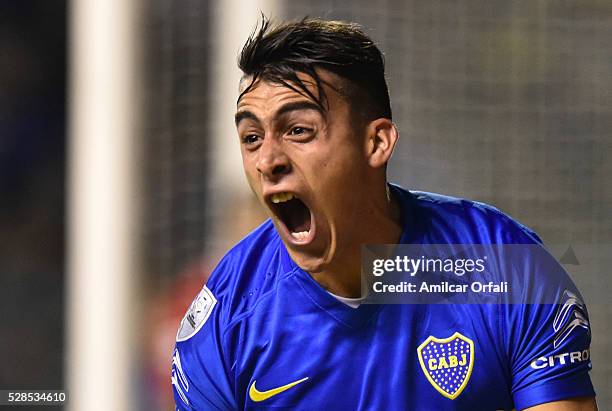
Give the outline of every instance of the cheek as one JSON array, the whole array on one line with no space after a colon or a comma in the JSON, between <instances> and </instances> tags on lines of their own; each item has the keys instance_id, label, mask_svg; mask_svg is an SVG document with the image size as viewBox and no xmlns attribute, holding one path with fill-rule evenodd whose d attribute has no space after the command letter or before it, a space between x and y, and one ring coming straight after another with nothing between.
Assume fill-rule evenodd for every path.
<instances>
[{"instance_id":1,"label":"cheek","mask_svg":"<svg viewBox=\"0 0 612 411\"><path fill-rule=\"evenodd\" d=\"M257 193L260 191L258 189L259 185L258 173L254 165L243 157L243 169L249 185L254 192Z\"/></svg>"},{"instance_id":2,"label":"cheek","mask_svg":"<svg viewBox=\"0 0 612 411\"><path fill-rule=\"evenodd\" d=\"M356 210L367 194L363 189L364 179L363 170L359 163L353 159L347 159L346 161L330 162L325 166L321 165L318 177L321 189L320 193L321 205L326 211L330 217L333 216L336 225L353 215L352 211ZM350 224L354 224L353 220Z\"/></svg>"},{"instance_id":3,"label":"cheek","mask_svg":"<svg viewBox=\"0 0 612 411\"><path fill-rule=\"evenodd\" d=\"M254 153L247 152L246 150L242 150L241 155L242 159L242 163L243 169L248 178L252 178L255 174L257 172L256 167L256 159Z\"/></svg>"},{"instance_id":4,"label":"cheek","mask_svg":"<svg viewBox=\"0 0 612 411\"><path fill-rule=\"evenodd\" d=\"M363 174L363 165L358 157L349 153L336 150L335 154L317 164L316 168L314 171L320 181L325 181L327 186L334 188L342 189L339 191L347 192L347 189L360 181Z\"/></svg>"}]
</instances>

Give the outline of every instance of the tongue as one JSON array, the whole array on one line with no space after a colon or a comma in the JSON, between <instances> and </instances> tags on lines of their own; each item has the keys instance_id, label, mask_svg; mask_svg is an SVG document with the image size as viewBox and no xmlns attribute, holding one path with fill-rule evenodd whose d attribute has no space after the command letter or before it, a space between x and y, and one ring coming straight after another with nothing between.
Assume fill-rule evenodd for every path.
<instances>
[{"instance_id":1,"label":"tongue","mask_svg":"<svg viewBox=\"0 0 612 411\"><path fill-rule=\"evenodd\" d=\"M285 203L283 208L284 220L285 223L290 232L298 232L309 231L311 222L310 219L310 212L303 202L295 198Z\"/></svg>"}]
</instances>

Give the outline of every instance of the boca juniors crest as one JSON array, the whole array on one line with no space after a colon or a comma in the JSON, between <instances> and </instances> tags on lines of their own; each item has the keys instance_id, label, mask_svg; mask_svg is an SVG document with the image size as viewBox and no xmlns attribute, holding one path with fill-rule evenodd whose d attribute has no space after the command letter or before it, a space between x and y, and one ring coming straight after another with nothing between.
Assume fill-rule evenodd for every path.
<instances>
[{"instance_id":1,"label":"boca juniors crest","mask_svg":"<svg viewBox=\"0 0 612 411\"><path fill-rule=\"evenodd\" d=\"M468 382L472 372L474 361L474 344L472 340L456 331L452 336L442 339L437 338L433 336L429 336L417 349L419 361L422 369L426 377L433 387L444 396L452 400L458 397L465 388Z\"/></svg>"}]
</instances>

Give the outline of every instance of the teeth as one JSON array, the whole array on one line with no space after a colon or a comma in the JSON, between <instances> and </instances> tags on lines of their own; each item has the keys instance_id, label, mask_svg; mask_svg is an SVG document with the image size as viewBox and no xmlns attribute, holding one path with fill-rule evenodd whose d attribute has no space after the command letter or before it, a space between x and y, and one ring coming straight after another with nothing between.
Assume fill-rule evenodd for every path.
<instances>
[{"instance_id":1,"label":"teeth","mask_svg":"<svg viewBox=\"0 0 612 411\"><path fill-rule=\"evenodd\" d=\"M309 233L309 231L304 231L302 232L293 232L291 233L292 237L298 240L305 240Z\"/></svg>"},{"instance_id":2,"label":"teeth","mask_svg":"<svg viewBox=\"0 0 612 411\"><path fill-rule=\"evenodd\" d=\"M295 197L292 193L284 192L286 193L281 193L273 194L271 198L271 201L276 204L289 201Z\"/></svg>"}]
</instances>

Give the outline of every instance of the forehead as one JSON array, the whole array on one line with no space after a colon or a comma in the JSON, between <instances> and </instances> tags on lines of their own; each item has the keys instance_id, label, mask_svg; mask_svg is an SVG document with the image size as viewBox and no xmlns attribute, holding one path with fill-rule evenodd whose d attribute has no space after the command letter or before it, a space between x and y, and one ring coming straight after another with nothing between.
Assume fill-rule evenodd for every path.
<instances>
[{"instance_id":1,"label":"forehead","mask_svg":"<svg viewBox=\"0 0 612 411\"><path fill-rule=\"evenodd\" d=\"M282 84L270 81L266 79L257 79L254 84L252 76L244 76L240 82L239 89L240 97L237 103L237 108L254 105L263 108L274 105L276 103L288 100L309 99L306 95L300 93ZM300 76L300 80L305 84L309 91L318 97L318 91L313 79L304 76ZM299 90L297 85L294 87Z\"/></svg>"},{"instance_id":2,"label":"forehead","mask_svg":"<svg viewBox=\"0 0 612 411\"><path fill-rule=\"evenodd\" d=\"M249 89L246 93L242 94L237 104L238 109L247 106L255 106L264 109L269 106L288 100L296 100L311 99L307 96L296 91L284 85L270 82L265 80L257 80ZM240 94L250 85L252 80L241 80ZM311 91L313 93L314 87Z\"/></svg>"},{"instance_id":3,"label":"forehead","mask_svg":"<svg viewBox=\"0 0 612 411\"><path fill-rule=\"evenodd\" d=\"M248 76L244 76L240 81L239 86L239 92L241 96L237 103L238 112L245 108L251 111L267 111L274 110L280 105L287 103L298 101L309 101L318 105L318 103L305 93L295 84L296 91L285 85L272 82L265 79L259 79L252 85L252 77ZM333 74L325 71L317 71L324 90L324 101L323 103L325 111L336 111L343 102L340 101L341 79ZM313 95L319 100L321 95L314 78L304 73L298 73L299 78L309 91ZM248 92L244 92L248 87Z\"/></svg>"}]
</instances>

